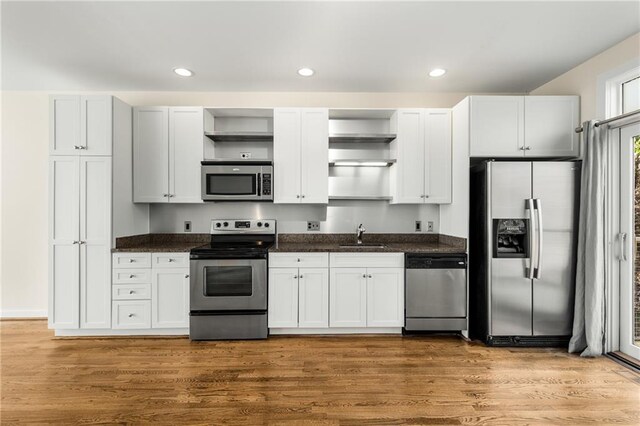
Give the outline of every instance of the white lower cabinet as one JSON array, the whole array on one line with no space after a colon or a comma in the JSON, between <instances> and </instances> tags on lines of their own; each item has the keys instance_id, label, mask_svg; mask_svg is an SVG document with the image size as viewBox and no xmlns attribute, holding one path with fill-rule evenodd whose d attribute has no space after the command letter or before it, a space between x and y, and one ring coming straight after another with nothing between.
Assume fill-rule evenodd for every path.
<instances>
[{"instance_id":1,"label":"white lower cabinet","mask_svg":"<svg viewBox=\"0 0 640 426\"><path fill-rule=\"evenodd\" d=\"M152 328L180 328L189 326L189 269L185 268L165 269L159 268L152 271L152 288L151 292L152 312Z\"/></svg>"},{"instance_id":2,"label":"white lower cabinet","mask_svg":"<svg viewBox=\"0 0 640 426\"><path fill-rule=\"evenodd\" d=\"M112 328L117 329L185 329L189 327L189 282L188 253L113 253L112 293Z\"/></svg>"},{"instance_id":3,"label":"white lower cabinet","mask_svg":"<svg viewBox=\"0 0 640 426\"><path fill-rule=\"evenodd\" d=\"M275 253L270 256L270 265L279 265L269 268L269 283L268 324L271 329L305 328L310 329L352 329L345 332L351 332L366 328L386 329L396 329L404 326L404 255L400 253L334 253L330 255L316 253L313 261L326 267L311 268L293 267L310 260L307 253ZM286 333L296 333L290 330Z\"/></svg>"}]
</instances>

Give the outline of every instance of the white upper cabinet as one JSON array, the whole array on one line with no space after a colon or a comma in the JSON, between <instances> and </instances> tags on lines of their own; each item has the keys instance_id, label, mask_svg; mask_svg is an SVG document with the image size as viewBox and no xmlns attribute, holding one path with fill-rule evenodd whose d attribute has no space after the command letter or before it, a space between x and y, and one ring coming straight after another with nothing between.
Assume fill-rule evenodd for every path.
<instances>
[{"instance_id":1,"label":"white upper cabinet","mask_svg":"<svg viewBox=\"0 0 640 426\"><path fill-rule=\"evenodd\" d=\"M138 107L134 109L134 202L149 203L177 202L184 203L201 203L200 161L203 157L203 108Z\"/></svg>"},{"instance_id":2,"label":"white upper cabinet","mask_svg":"<svg viewBox=\"0 0 640 426\"><path fill-rule=\"evenodd\" d=\"M425 203L436 204L444 204L451 203L452 199L452 154L451 113L451 109L428 109L425 113L425 147L424 151L425 159L425 166L424 199Z\"/></svg>"},{"instance_id":3,"label":"white upper cabinet","mask_svg":"<svg viewBox=\"0 0 640 426\"><path fill-rule=\"evenodd\" d=\"M68 95L51 95L50 100L50 155L101 155L108 156L112 155L113 101L112 96L98 95L90 96Z\"/></svg>"},{"instance_id":4,"label":"white upper cabinet","mask_svg":"<svg viewBox=\"0 0 640 426\"><path fill-rule=\"evenodd\" d=\"M187 203L202 203L201 184L201 162L203 158L203 108L177 107L169 109L169 166L170 202Z\"/></svg>"},{"instance_id":5,"label":"white upper cabinet","mask_svg":"<svg viewBox=\"0 0 640 426\"><path fill-rule=\"evenodd\" d=\"M575 96L525 96L525 156L532 157L576 157L580 156L579 135L574 129L579 125L579 116L580 112L579 97Z\"/></svg>"},{"instance_id":6,"label":"white upper cabinet","mask_svg":"<svg viewBox=\"0 0 640 426\"><path fill-rule=\"evenodd\" d=\"M470 101L470 157L510 158L527 157L533 158L554 157L578 157L580 152L579 137L573 130L579 125L579 97L575 96L471 96Z\"/></svg>"},{"instance_id":7,"label":"white upper cabinet","mask_svg":"<svg viewBox=\"0 0 640 426\"><path fill-rule=\"evenodd\" d=\"M397 137L391 144L391 150L397 161L392 167L391 173L392 203L397 204L442 204L451 203L452 165L451 111L447 109L402 109L397 111L392 128L396 131Z\"/></svg>"},{"instance_id":8,"label":"white upper cabinet","mask_svg":"<svg viewBox=\"0 0 640 426\"><path fill-rule=\"evenodd\" d=\"M524 96L471 96L470 101L470 156L475 157L512 157L523 156L525 144L524 139Z\"/></svg>"},{"instance_id":9,"label":"white upper cabinet","mask_svg":"<svg viewBox=\"0 0 640 426\"><path fill-rule=\"evenodd\" d=\"M273 149L274 165L274 203L290 204L294 203L323 204L328 203L328 109L322 108L276 108L274 112L274 145Z\"/></svg>"}]
</instances>

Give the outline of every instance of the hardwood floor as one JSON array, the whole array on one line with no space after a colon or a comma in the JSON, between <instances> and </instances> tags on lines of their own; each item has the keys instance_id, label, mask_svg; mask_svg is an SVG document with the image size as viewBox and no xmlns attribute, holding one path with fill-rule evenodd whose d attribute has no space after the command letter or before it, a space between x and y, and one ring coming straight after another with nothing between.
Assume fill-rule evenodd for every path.
<instances>
[{"instance_id":1,"label":"hardwood floor","mask_svg":"<svg viewBox=\"0 0 640 426\"><path fill-rule=\"evenodd\" d=\"M264 341L215 342L191 342L185 338L100 338L66 339L54 338L45 321L1 321L1 424L28 423L109 423L210 424L468 424L640 424L640 376L606 358L583 359L556 349L496 349L450 337L351 336L329 337L274 337Z\"/></svg>"}]
</instances>

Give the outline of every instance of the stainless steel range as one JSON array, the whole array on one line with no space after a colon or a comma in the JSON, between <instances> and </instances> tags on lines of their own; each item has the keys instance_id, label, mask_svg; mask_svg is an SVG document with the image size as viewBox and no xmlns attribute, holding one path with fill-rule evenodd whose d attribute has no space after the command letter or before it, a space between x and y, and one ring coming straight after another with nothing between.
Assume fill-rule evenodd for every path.
<instances>
[{"instance_id":1,"label":"stainless steel range","mask_svg":"<svg viewBox=\"0 0 640 426\"><path fill-rule=\"evenodd\" d=\"M214 219L211 223L211 243L191 250L190 259L190 340L262 339L268 336L267 319L267 307L268 281L267 264L268 250L275 242L276 220L221 219Z\"/></svg>"}]
</instances>

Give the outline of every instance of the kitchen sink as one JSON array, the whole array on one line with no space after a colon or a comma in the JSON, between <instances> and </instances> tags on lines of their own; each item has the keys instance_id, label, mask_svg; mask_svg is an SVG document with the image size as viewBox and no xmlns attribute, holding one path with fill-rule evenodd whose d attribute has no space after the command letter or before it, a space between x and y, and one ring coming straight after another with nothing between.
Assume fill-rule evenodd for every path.
<instances>
[{"instance_id":1,"label":"kitchen sink","mask_svg":"<svg viewBox=\"0 0 640 426\"><path fill-rule=\"evenodd\" d=\"M348 244L346 245L341 245L338 247L343 248L355 248L364 249L379 248L383 248L387 247L385 245L377 244Z\"/></svg>"}]
</instances>

